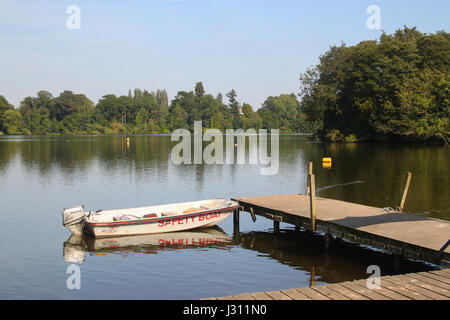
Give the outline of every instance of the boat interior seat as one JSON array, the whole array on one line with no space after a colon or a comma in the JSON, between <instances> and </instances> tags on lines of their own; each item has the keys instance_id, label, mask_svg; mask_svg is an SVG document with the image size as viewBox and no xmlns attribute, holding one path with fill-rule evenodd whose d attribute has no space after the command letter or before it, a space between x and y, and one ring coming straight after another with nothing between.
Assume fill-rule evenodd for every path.
<instances>
[{"instance_id":1,"label":"boat interior seat","mask_svg":"<svg viewBox=\"0 0 450 320\"><path fill-rule=\"evenodd\" d=\"M171 216L179 214L179 213L172 211L168 212L163 212L162 211L161 216Z\"/></svg>"},{"instance_id":2,"label":"boat interior seat","mask_svg":"<svg viewBox=\"0 0 450 320\"><path fill-rule=\"evenodd\" d=\"M204 211L206 210L202 208L197 208L191 207L193 208L189 208L183 211L183 213L192 213Z\"/></svg>"},{"instance_id":3,"label":"boat interior seat","mask_svg":"<svg viewBox=\"0 0 450 320\"><path fill-rule=\"evenodd\" d=\"M219 206L215 203L211 203L213 204L204 204L200 206L200 208L208 210L218 208Z\"/></svg>"}]
</instances>

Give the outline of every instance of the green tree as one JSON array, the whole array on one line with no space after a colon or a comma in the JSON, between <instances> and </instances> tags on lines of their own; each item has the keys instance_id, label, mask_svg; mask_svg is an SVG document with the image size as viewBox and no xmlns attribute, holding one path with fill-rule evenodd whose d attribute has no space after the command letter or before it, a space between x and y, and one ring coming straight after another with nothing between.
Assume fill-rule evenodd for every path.
<instances>
[{"instance_id":1,"label":"green tree","mask_svg":"<svg viewBox=\"0 0 450 320\"><path fill-rule=\"evenodd\" d=\"M232 116L232 124L234 128L238 128L241 126L240 117L240 109L239 103L237 100L237 95L236 91L232 88L226 95L229 101L228 105Z\"/></svg>"},{"instance_id":2,"label":"green tree","mask_svg":"<svg viewBox=\"0 0 450 320\"><path fill-rule=\"evenodd\" d=\"M282 94L276 97L271 96L266 99L262 106L258 111L258 113L262 119L263 127L267 129L279 129L280 131L291 132L298 128L297 122L300 115L300 105L295 94Z\"/></svg>"},{"instance_id":3,"label":"green tree","mask_svg":"<svg viewBox=\"0 0 450 320\"><path fill-rule=\"evenodd\" d=\"M246 130L249 128L252 128L256 130L258 130L263 127L262 126L263 121L259 114L253 111L253 109L251 105L246 103L243 103L242 107L242 111L243 115L241 119L243 129Z\"/></svg>"},{"instance_id":4,"label":"green tree","mask_svg":"<svg viewBox=\"0 0 450 320\"><path fill-rule=\"evenodd\" d=\"M179 103L175 103L171 110L171 129L173 130L181 128L188 128L187 118L188 118L187 112L181 107Z\"/></svg>"},{"instance_id":5,"label":"green tree","mask_svg":"<svg viewBox=\"0 0 450 320\"><path fill-rule=\"evenodd\" d=\"M331 47L320 59L320 63L300 76L301 88L301 111L305 113L309 121L315 123L320 136L336 137L336 131L344 137L355 137L360 140L376 140L397 139L422 141L429 140L449 140L449 89L450 35L442 31L435 34L422 34L414 28L403 27L392 35L382 34L378 41L364 41L354 46L348 47L344 45Z\"/></svg>"},{"instance_id":6,"label":"green tree","mask_svg":"<svg viewBox=\"0 0 450 320\"><path fill-rule=\"evenodd\" d=\"M221 93L218 93L216 97L216 99L221 105L223 102L223 97Z\"/></svg>"},{"instance_id":7,"label":"green tree","mask_svg":"<svg viewBox=\"0 0 450 320\"><path fill-rule=\"evenodd\" d=\"M205 92L202 82L197 82L195 86L195 95L200 98L203 97L203 96Z\"/></svg>"},{"instance_id":8,"label":"green tree","mask_svg":"<svg viewBox=\"0 0 450 320\"><path fill-rule=\"evenodd\" d=\"M3 113L2 118L2 122L5 130L7 134L12 135L23 134L23 130L22 128L23 126L21 113L17 110L13 109L8 109Z\"/></svg>"},{"instance_id":9,"label":"green tree","mask_svg":"<svg viewBox=\"0 0 450 320\"><path fill-rule=\"evenodd\" d=\"M14 109L14 106L9 103L6 98L0 95L0 132L5 132L6 130L6 129L3 123L3 119L4 113L8 110Z\"/></svg>"},{"instance_id":10,"label":"green tree","mask_svg":"<svg viewBox=\"0 0 450 320\"><path fill-rule=\"evenodd\" d=\"M109 94L104 96L99 100L99 101L96 107L101 115L107 120L111 122L115 121L116 123L120 118L121 120L121 112L122 110L120 100L113 94Z\"/></svg>"},{"instance_id":11,"label":"green tree","mask_svg":"<svg viewBox=\"0 0 450 320\"><path fill-rule=\"evenodd\" d=\"M148 127L149 115L148 113L144 107L141 107L136 116L136 133L148 133Z\"/></svg>"}]
</instances>

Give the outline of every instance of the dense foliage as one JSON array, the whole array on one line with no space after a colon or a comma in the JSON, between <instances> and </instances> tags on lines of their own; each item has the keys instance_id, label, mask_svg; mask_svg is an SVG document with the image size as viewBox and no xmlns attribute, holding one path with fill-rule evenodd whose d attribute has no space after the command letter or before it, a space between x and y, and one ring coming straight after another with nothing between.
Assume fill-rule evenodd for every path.
<instances>
[{"instance_id":1,"label":"dense foliage","mask_svg":"<svg viewBox=\"0 0 450 320\"><path fill-rule=\"evenodd\" d=\"M170 103L166 90L159 90L152 92L145 90L135 89L132 94L131 89L127 96L117 96L113 94L108 94L102 97L96 105L83 94L75 94L70 91L64 91L57 97L46 91L37 92L37 97L27 97L22 101L18 110L14 109L4 97L0 96L0 131L9 134L104 134L127 133L168 133L178 128L193 129L194 120L202 120L204 128L216 128L223 130L231 128L256 129L265 128L269 129L276 128L288 132L309 130L304 117L300 113L300 104L294 94L269 97L259 111L255 112L250 104L238 102L236 90L232 90L225 95L229 101L226 105L220 93L217 97L205 93L202 82L197 82L194 91L179 91Z\"/></svg>"},{"instance_id":2,"label":"dense foliage","mask_svg":"<svg viewBox=\"0 0 450 320\"><path fill-rule=\"evenodd\" d=\"M423 34L414 29L405 28L392 35L382 34L379 41L365 41L350 47L344 45L331 47L320 59L320 63L300 77L302 106L310 121L314 123L320 136L330 141L383 140L399 139L416 141L439 140L448 141L450 133L449 113L450 73L450 34L443 31L432 34Z\"/></svg>"},{"instance_id":3,"label":"dense foliage","mask_svg":"<svg viewBox=\"0 0 450 320\"><path fill-rule=\"evenodd\" d=\"M217 128L221 130L231 128L278 129L282 132L317 132L318 136L330 141L387 140L400 139L413 141L450 140L449 106L450 80L450 34L443 31L425 35L414 28L405 27L392 35L382 34L379 40L364 41L354 46L332 46L320 59L320 63L300 76L300 103L295 94L283 94L268 98L256 112L248 103L240 103L234 88L225 94L227 104L220 93L215 97L205 91L202 82L197 82L193 91L179 91L170 102L166 90L150 91L137 89L125 96L110 94L103 96L96 105L84 95L65 90L56 98L46 91L37 92L37 97L26 97L21 103L19 109L15 109L4 97L0 95L0 134L103 134L126 133L169 133L178 127L193 130L194 121L202 119L204 128Z\"/></svg>"}]
</instances>

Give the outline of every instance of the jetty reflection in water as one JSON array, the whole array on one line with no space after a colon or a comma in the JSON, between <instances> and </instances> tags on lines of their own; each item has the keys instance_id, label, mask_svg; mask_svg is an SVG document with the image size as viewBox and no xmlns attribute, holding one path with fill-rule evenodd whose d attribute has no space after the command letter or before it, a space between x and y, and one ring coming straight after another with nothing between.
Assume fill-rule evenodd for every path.
<instances>
[{"instance_id":1,"label":"jetty reflection in water","mask_svg":"<svg viewBox=\"0 0 450 320\"><path fill-rule=\"evenodd\" d=\"M295 231L291 229L281 229L279 233L263 232L261 231L242 233L236 239L243 248L259 252L261 257L266 257L272 259L296 269L309 272L310 276L309 282L310 286L326 283L335 283L368 278L371 274L366 273L366 268L371 265L379 265L382 276L432 270L436 270L436 267L423 263L396 257L392 255L336 239L332 240L330 246L326 246L323 236L305 231Z\"/></svg>"},{"instance_id":2,"label":"jetty reflection in water","mask_svg":"<svg viewBox=\"0 0 450 320\"><path fill-rule=\"evenodd\" d=\"M64 258L66 262L75 263L83 263L85 260L85 255L87 251L92 255L113 253L126 254L131 252L149 254L156 254L160 251L165 250L174 250L194 248L205 248L228 249L231 247L232 240L219 226L206 229L199 229L191 231L164 233L144 235L115 237L101 238L95 238L88 236L81 236L71 235L69 239L64 243Z\"/></svg>"}]
</instances>

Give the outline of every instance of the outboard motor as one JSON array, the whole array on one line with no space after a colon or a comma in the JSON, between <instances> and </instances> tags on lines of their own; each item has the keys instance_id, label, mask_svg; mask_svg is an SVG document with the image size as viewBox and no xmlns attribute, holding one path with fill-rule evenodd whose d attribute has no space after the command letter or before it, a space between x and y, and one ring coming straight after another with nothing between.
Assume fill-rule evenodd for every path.
<instances>
[{"instance_id":1,"label":"outboard motor","mask_svg":"<svg viewBox=\"0 0 450 320\"><path fill-rule=\"evenodd\" d=\"M72 234L77 235L81 235L84 226L84 222L86 217L83 206L79 206L72 208L64 209L62 213L63 221L63 226L68 227Z\"/></svg>"}]
</instances>

